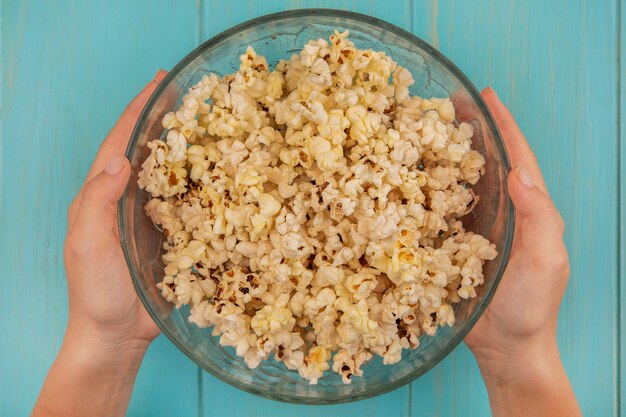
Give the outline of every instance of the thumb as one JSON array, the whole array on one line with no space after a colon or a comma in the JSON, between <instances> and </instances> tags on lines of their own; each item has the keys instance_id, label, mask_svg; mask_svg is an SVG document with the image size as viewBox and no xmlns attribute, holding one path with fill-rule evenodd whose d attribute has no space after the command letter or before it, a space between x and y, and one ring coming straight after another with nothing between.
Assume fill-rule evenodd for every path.
<instances>
[{"instance_id":1,"label":"thumb","mask_svg":"<svg viewBox=\"0 0 626 417\"><path fill-rule=\"evenodd\" d=\"M108 236L115 237L117 232L116 223L116 203L122 195L130 175L130 165L125 156L115 154L106 164L103 170L86 183L83 190L75 228L81 234L85 233L85 239L100 241Z\"/></svg>"},{"instance_id":2,"label":"thumb","mask_svg":"<svg viewBox=\"0 0 626 417\"><path fill-rule=\"evenodd\" d=\"M519 165L509 173L508 182L509 193L515 207L519 219L518 223L520 228L519 232L526 237L531 238L535 241L540 240L548 240L544 237L556 235L560 238L564 230L564 224L559 212L554 205L549 195L544 192L537 186L535 181L523 165Z\"/></svg>"}]
</instances>

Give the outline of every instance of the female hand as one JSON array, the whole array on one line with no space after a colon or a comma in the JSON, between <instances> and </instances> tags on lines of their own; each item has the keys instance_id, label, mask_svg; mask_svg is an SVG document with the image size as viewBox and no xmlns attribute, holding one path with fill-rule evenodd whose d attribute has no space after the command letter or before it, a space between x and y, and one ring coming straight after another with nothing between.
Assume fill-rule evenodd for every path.
<instances>
[{"instance_id":1,"label":"female hand","mask_svg":"<svg viewBox=\"0 0 626 417\"><path fill-rule=\"evenodd\" d=\"M494 297L485 312L465 340L477 359L488 389L494 415L570 416L581 414L562 366L557 346L556 333L559 306L565 290L569 274L568 254L563 241L564 223L549 195L541 172L533 153L513 118L492 89L488 88L482 94L496 122L505 142L513 168L508 178L508 189L516 211L516 228L510 260Z\"/></svg>"},{"instance_id":2,"label":"female hand","mask_svg":"<svg viewBox=\"0 0 626 417\"><path fill-rule=\"evenodd\" d=\"M155 77L129 105L102 144L84 184L70 206L64 256L69 292L69 322L61 349L47 377L33 412L33 416L84 416L87 409L90 416L120 416L125 414L137 371L148 345L160 333L136 295L121 247L117 230L117 202L124 190L130 174L130 167L124 153L136 122L146 102L167 72L160 70Z\"/></svg>"},{"instance_id":3,"label":"female hand","mask_svg":"<svg viewBox=\"0 0 626 417\"><path fill-rule=\"evenodd\" d=\"M150 96L167 72L160 70L155 77L128 106L101 146L84 184L68 209L68 230L65 244L64 257L68 283L70 312L69 317L69 329L77 329L86 336L119 346L147 344L159 334L159 330L147 313L136 294L120 244L117 225L117 202L125 189L130 173L129 163L124 154L137 119Z\"/></svg>"}]
</instances>

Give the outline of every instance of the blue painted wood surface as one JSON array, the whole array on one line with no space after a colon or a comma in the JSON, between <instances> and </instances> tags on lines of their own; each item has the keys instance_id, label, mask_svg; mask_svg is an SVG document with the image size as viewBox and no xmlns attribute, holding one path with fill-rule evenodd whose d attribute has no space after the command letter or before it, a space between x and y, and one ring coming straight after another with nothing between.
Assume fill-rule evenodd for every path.
<instances>
[{"instance_id":1,"label":"blue painted wood surface","mask_svg":"<svg viewBox=\"0 0 626 417\"><path fill-rule=\"evenodd\" d=\"M618 146L620 152L618 156L619 176L618 181L618 194L621 198L618 202L620 239L617 245L617 249L620 265L620 278L618 282L620 290L618 294L619 320L618 332L619 338L618 381L616 402L620 410L626 410L626 305L626 203L626 157L626 43L624 39L624 30L626 30L626 0L620 0L617 9L620 22L618 29L619 44L620 48L618 52L620 59L617 66L619 78L620 95L618 105L620 113L617 125L619 129Z\"/></svg>"},{"instance_id":2,"label":"blue painted wood surface","mask_svg":"<svg viewBox=\"0 0 626 417\"><path fill-rule=\"evenodd\" d=\"M327 7L353 10L379 17L411 31L441 49L481 88L490 84L511 109L536 152L555 202L562 212L568 228L566 236L572 267L570 283L561 310L559 340L564 361L585 416L618 416L626 406L623 384L626 374L621 358L626 356L626 313L619 303L626 297L626 264L626 185L619 179L626 178L626 42L623 26L626 20L626 0L578 1L563 2L555 0L517 2L513 0L439 1L218 1L34 1L0 0L0 260L3 267L0 318L0 416L27 415L62 339L67 315L66 288L61 255L66 223L65 210L79 187L101 141L130 98L145 84L159 67L169 68L199 43L237 23L267 13L299 7ZM283 404L254 397L224 384L197 368L162 336L150 348L139 375L129 411L130 416L378 416L489 416L486 393L472 355L461 345L431 372L408 386L372 400L338 406L306 407Z\"/></svg>"}]
</instances>

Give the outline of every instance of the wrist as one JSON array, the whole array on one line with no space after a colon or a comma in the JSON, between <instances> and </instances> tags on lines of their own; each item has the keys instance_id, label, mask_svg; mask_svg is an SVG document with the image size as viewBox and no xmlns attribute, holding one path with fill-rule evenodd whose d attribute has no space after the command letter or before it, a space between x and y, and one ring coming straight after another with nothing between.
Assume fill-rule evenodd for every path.
<instances>
[{"instance_id":1,"label":"wrist","mask_svg":"<svg viewBox=\"0 0 626 417\"><path fill-rule=\"evenodd\" d=\"M483 377L488 387L494 387L525 383L534 384L540 381L549 379L552 374L563 371L556 338L550 337L534 338L529 338L523 342L511 344L505 349L494 349L489 347L473 348L472 351L476 359Z\"/></svg>"},{"instance_id":2,"label":"wrist","mask_svg":"<svg viewBox=\"0 0 626 417\"><path fill-rule=\"evenodd\" d=\"M91 416L113 416L124 415L143 356L150 341L133 339L121 340L119 344L108 334L102 333L100 329L70 320L61 349L50 371L33 412L33 416L61 415L66 416L85 416L85 410L89 410Z\"/></svg>"},{"instance_id":3,"label":"wrist","mask_svg":"<svg viewBox=\"0 0 626 417\"><path fill-rule=\"evenodd\" d=\"M149 340L130 337L76 320L70 319L61 350L69 351L79 361L93 367L100 367L111 371L120 370L137 370L150 343Z\"/></svg>"},{"instance_id":4,"label":"wrist","mask_svg":"<svg viewBox=\"0 0 626 417\"><path fill-rule=\"evenodd\" d=\"M556 340L544 340L520 344L519 348L503 353L502 351L492 352L485 350L475 350L474 354L479 365L488 393L493 415L498 417L503 416L509 417L526 416L581 416L580 411L559 354Z\"/></svg>"}]
</instances>

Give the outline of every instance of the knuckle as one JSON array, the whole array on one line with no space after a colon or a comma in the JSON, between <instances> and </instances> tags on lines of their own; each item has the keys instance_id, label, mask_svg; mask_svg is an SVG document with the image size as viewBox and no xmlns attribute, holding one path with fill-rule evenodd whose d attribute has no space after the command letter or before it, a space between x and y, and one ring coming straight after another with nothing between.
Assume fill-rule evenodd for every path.
<instances>
[{"instance_id":1,"label":"knuckle","mask_svg":"<svg viewBox=\"0 0 626 417\"><path fill-rule=\"evenodd\" d=\"M99 146L97 155L106 155L110 153L110 149L112 148L112 144L111 144L113 140L112 137L115 136L110 133L104 138L104 139Z\"/></svg>"},{"instance_id":2,"label":"knuckle","mask_svg":"<svg viewBox=\"0 0 626 417\"><path fill-rule=\"evenodd\" d=\"M565 229L565 223L563 218L560 212L556 206L555 207L554 203L550 202L551 203L550 214L556 228L561 235L564 233Z\"/></svg>"},{"instance_id":3,"label":"knuckle","mask_svg":"<svg viewBox=\"0 0 626 417\"><path fill-rule=\"evenodd\" d=\"M547 199L546 198L544 210L547 219L549 219L548 224L553 227L556 232L561 236L562 236L565 230L565 224L562 215L551 200Z\"/></svg>"},{"instance_id":4,"label":"knuckle","mask_svg":"<svg viewBox=\"0 0 626 417\"><path fill-rule=\"evenodd\" d=\"M546 194L542 193L538 193L541 195L535 200L535 204L539 205L539 208L540 206L542 212L552 213L556 210L553 202L550 197Z\"/></svg>"},{"instance_id":5,"label":"knuckle","mask_svg":"<svg viewBox=\"0 0 626 417\"><path fill-rule=\"evenodd\" d=\"M71 219L75 217L76 212L78 208L78 202L77 198L74 198L70 204L67 211L68 219Z\"/></svg>"},{"instance_id":6,"label":"knuckle","mask_svg":"<svg viewBox=\"0 0 626 417\"><path fill-rule=\"evenodd\" d=\"M66 238L64 245L64 257L66 261L71 261L77 259L79 259L84 256L85 250L85 245L81 244L74 234L69 234Z\"/></svg>"},{"instance_id":7,"label":"knuckle","mask_svg":"<svg viewBox=\"0 0 626 417\"><path fill-rule=\"evenodd\" d=\"M79 225L74 231L69 232L64 243L64 251L63 253L65 262L72 262L83 261L86 259L93 259L94 254L102 254L102 247L94 240L89 231Z\"/></svg>"},{"instance_id":8,"label":"knuckle","mask_svg":"<svg viewBox=\"0 0 626 417\"><path fill-rule=\"evenodd\" d=\"M90 201L96 199L98 190L97 189L96 185L94 184L93 180L89 180L84 186L83 191L83 198Z\"/></svg>"},{"instance_id":9,"label":"knuckle","mask_svg":"<svg viewBox=\"0 0 626 417\"><path fill-rule=\"evenodd\" d=\"M555 272L562 273L565 275L569 275L570 269L569 256L564 244L561 244L559 250L555 254L553 264L554 264Z\"/></svg>"},{"instance_id":10,"label":"knuckle","mask_svg":"<svg viewBox=\"0 0 626 417\"><path fill-rule=\"evenodd\" d=\"M129 126L129 122L122 118L120 118L113 127L102 142L98 151L98 156L102 158L102 160L107 160L113 156L124 152L130 136L130 132L126 132L126 128L132 129L135 125Z\"/></svg>"},{"instance_id":11,"label":"knuckle","mask_svg":"<svg viewBox=\"0 0 626 417\"><path fill-rule=\"evenodd\" d=\"M561 275L569 275L570 268L569 261L569 256L564 244L562 242L547 251L546 248L535 248L529 256L528 260L534 269L538 271L549 272L550 274Z\"/></svg>"},{"instance_id":12,"label":"knuckle","mask_svg":"<svg viewBox=\"0 0 626 417\"><path fill-rule=\"evenodd\" d=\"M556 250L550 256L546 258L546 267L554 274L562 274L569 273L569 261L567 252L563 246L561 246Z\"/></svg>"}]
</instances>

